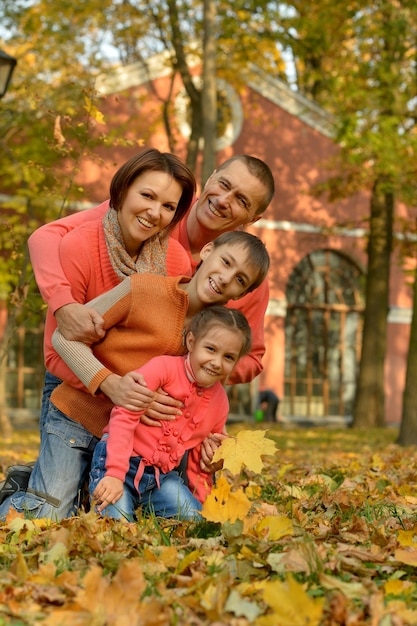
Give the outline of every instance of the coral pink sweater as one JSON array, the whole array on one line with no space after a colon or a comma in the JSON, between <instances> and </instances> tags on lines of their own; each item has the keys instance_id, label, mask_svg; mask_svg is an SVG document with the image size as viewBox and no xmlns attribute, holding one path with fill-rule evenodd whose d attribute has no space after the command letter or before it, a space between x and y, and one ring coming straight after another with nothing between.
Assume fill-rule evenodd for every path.
<instances>
[{"instance_id":1,"label":"coral pink sweater","mask_svg":"<svg viewBox=\"0 0 417 626\"><path fill-rule=\"evenodd\" d=\"M140 456L142 457L135 483L139 482L145 467L150 464L165 474L177 467L186 451L190 450L187 465L187 473L190 489L202 503L207 496L212 484L212 476L201 471L199 463L201 455L201 443L211 433L221 433L226 422L229 406L226 392L220 382L206 388L199 387L187 377L184 364L185 356L160 356L153 359L137 370L143 375L149 389L156 390L161 387L172 397L182 401L184 405L183 414L172 421L161 421L161 428L147 426L139 421L140 413L129 411L121 407L116 407L112 410L108 426L104 429L104 433L109 433L107 444L106 475L112 476L124 481L128 470L130 457Z\"/></svg>"},{"instance_id":2,"label":"coral pink sweater","mask_svg":"<svg viewBox=\"0 0 417 626\"><path fill-rule=\"evenodd\" d=\"M61 240L60 227L56 230L48 224L42 227L31 236L30 248L37 282L44 297L49 297L53 308L48 307L45 324L44 345L45 366L52 373L63 380L73 377L72 373L53 348L51 338L57 326L53 311L65 304L74 302L85 303L116 286L120 281L111 264L106 245L102 223L102 218L108 209L108 203L103 203L98 209L91 209L100 219L90 220L69 231ZM182 247L176 240L169 238L166 262L167 275L175 276L192 274L188 256ZM49 272L44 265L43 255L39 255L39 246L45 246L44 250L51 250L53 257L55 248L59 247L59 263L53 263L51 258L48 264ZM55 275L58 264L62 268L64 280L58 280L55 292L51 292L49 285ZM40 266L36 263L40 259Z\"/></svg>"}]
</instances>

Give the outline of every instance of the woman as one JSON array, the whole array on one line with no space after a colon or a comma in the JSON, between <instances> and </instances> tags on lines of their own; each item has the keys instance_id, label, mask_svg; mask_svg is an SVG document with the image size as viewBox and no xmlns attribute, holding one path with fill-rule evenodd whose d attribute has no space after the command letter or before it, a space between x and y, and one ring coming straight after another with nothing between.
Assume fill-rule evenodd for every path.
<instances>
[{"instance_id":1,"label":"woman","mask_svg":"<svg viewBox=\"0 0 417 626\"><path fill-rule=\"evenodd\" d=\"M57 222L66 233L60 254L71 256L74 261L73 273L64 281L61 274L54 275L53 264L48 275L37 277L38 286L48 306L45 325L44 342L44 353L46 369L40 418L40 433L41 447L45 437L50 395L61 380L72 373L52 347L51 337L58 325L66 336L71 339L71 327L76 328L86 320L103 336L102 317L84 303L114 287L131 274L146 272L173 276L190 273L190 263L187 255L180 244L169 236L171 230L185 215L195 195L196 185L194 174L177 156L154 149L147 149L130 159L120 167L111 181L109 208L102 220L89 220L75 230L71 230L79 215L65 217ZM22 480L17 465L15 478L13 467L9 469L6 483L0 491L0 501L15 492L17 487L24 490L28 483ZM77 446L89 448L93 436L80 438L68 428L61 436L68 442L77 441ZM48 250L48 241L51 236L48 223L37 231L38 246ZM24 474L32 489L30 471ZM174 406L179 405L168 398L165 402ZM95 215L101 208L90 211Z\"/></svg>"}]
</instances>

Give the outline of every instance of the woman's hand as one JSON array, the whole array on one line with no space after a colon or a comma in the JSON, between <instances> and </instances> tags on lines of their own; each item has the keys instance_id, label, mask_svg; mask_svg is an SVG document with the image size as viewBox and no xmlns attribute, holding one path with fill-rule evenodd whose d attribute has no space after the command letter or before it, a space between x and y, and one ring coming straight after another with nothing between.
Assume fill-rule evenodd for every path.
<instances>
[{"instance_id":1,"label":"woman's hand","mask_svg":"<svg viewBox=\"0 0 417 626\"><path fill-rule=\"evenodd\" d=\"M123 496L123 481L117 478L109 476L105 476L97 485L93 493L93 497L97 504L97 509L100 513L105 509L108 504L114 504Z\"/></svg>"},{"instance_id":2,"label":"woman's hand","mask_svg":"<svg viewBox=\"0 0 417 626\"><path fill-rule=\"evenodd\" d=\"M139 411L147 408L154 398L155 394L147 388L145 379L142 375L134 371L130 371L122 377L115 374L111 374L101 383L100 388L103 393L109 397L114 404L131 411Z\"/></svg>"},{"instance_id":3,"label":"woman's hand","mask_svg":"<svg viewBox=\"0 0 417 626\"><path fill-rule=\"evenodd\" d=\"M166 420L171 421L182 414L181 408L183 408L183 404L182 402L171 397L161 389L158 389L154 394L154 398L152 402L141 416L140 419L143 424L150 426L156 426L161 427L160 420Z\"/></svg>"}]
</instances>

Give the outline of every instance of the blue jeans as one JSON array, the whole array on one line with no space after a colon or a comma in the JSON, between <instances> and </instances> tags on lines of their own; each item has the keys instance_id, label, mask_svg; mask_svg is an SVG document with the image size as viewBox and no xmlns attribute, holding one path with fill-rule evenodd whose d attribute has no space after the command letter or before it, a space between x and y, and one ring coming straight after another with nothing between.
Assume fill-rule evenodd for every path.
<instances>
[{"instance_id":1,"label":"blue jeans","mask_svg":"<svg viewBox=\"0 0 417 626\"><path fill-rule=\"evenodd\" d=\"M11 506L18 511L26 513L27 517L34 518L46 517L55 520L60 520L76 513L80 493L84 484L87 480L93 451L98 439L89 432L80 424L67 417L49 401L48 409L41 426L41 440L39 456L31 474L27 492L17 492L5 500L0 507L0 518L4 518Z\"/></svg>"},{"instance_id":2,"label":"blue jeans","mask_svg":"<svg viewBox=\"0 0 417 626\"><path fill-rule=\"evenodd\" d=\"M42 392L42 397L40 415L39 425L40 431L40 441L42 442L43 437L45 433L45 428L48 416L50 397L53 391L62 381L57 377L52 374L47 370L46 370L44 378L44 384Z\"/></svg>"},{"instance_id":3,"label":"blue jeans","mask_svg":"<svg viewBox=\"0 0 417 626\"><path fill-rule=\"evenodd\" d=\"M126 519L132 522L135 518L135 511L139 506L143 506L144 511L160 517L176 517L180 519L187 519L200 520L201 503L194 497L189 489L184 483L177 471L173 470L167 473L160 473L159 478L160 488L158 488L155 476L155 469L151 466L147 466L140 481L138 491L133 484L141 460L139 456L131 457L129 469L124 482L124 493L115 505L110 504L104 509L103 514L114 519ZM91 497L98 483L105 476L105 470L107 441L104 437L95 447L91 469L89 487Z\"/></svg>"}]
</instances>

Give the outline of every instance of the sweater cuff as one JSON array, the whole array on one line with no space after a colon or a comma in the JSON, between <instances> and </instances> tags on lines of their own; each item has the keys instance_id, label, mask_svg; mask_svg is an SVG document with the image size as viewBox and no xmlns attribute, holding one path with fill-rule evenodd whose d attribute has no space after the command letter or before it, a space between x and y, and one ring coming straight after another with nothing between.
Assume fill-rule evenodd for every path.
<instances>
[{"instance_id":1,"label":"sweater cuff","mask_svg":"<svg viewBox=\"0 0 417 626\"><path fill-rule=\"evenodd\" d=\"M101 392L100 387L101 383L109 376L113 374L113 372L106 368L103 368L93 377L88 386L88 389L92 395L96 395Z\"/></svg>"}]
</instances>

